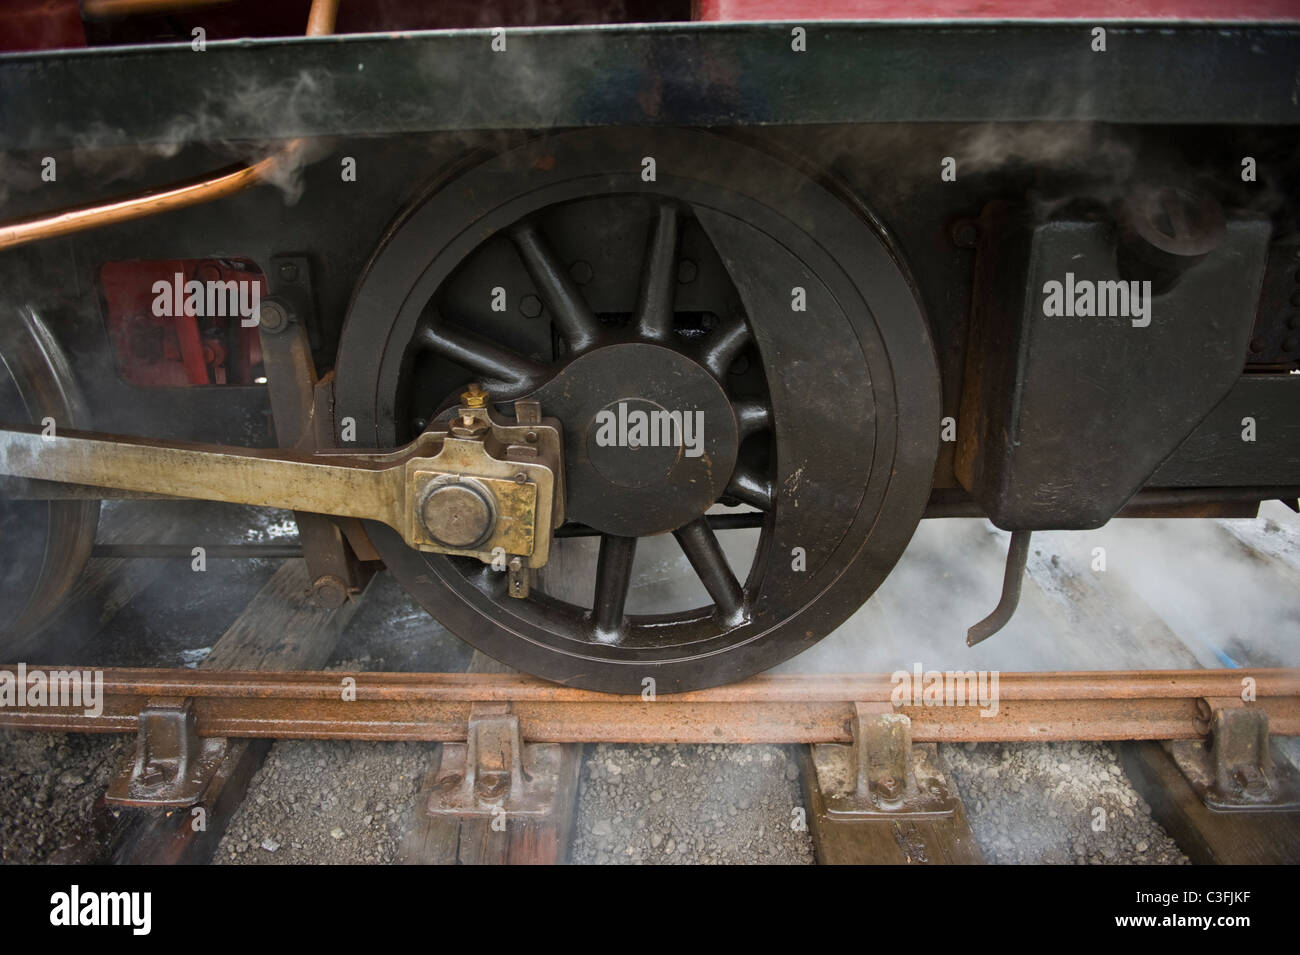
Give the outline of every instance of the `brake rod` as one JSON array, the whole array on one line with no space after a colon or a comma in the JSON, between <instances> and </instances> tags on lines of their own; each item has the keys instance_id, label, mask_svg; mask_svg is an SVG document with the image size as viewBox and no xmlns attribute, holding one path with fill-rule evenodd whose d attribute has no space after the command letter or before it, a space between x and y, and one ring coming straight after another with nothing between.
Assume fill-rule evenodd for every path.
<instances>
[{"instance_id":1,"label":"brake rod","mask_svg":"<svg viewBox=\"0 0 1300 955\"><path fill-rule=\"evenodd\" d=\"M527 423L496 421L486 407L486 394L475 393L477 407L465 407L449 432L428 431L400 450L369 453L337 450L251 449L72 431L48 434L30 425L0 429L0 475L53 487L104 488L121 492L284 508L289 510L379 521L395 529L409 545L424 551L470 556L494 563L504 554L528 559L523 566L540 567L547 562L551 533L563 520L561 437L554 419L542 419L535 402L524 403Z\"/></svg>"},{"instance_id":2,"label":"brake rod","mask_svg":"<svg viewBox=\"0 0 1300 955\"><path fill-rule=\"evenodd\" d=\"M0 432L0 473L14 477L92 486L184 498L275 507L333 515L378 520L402 532L405 462L415 454L415 444L394 452L370 455L345 452L304 452L285 449L252 449L155 440L68 430L51 437L34 428L11 427Z\"/></svg>"}]
</instances>

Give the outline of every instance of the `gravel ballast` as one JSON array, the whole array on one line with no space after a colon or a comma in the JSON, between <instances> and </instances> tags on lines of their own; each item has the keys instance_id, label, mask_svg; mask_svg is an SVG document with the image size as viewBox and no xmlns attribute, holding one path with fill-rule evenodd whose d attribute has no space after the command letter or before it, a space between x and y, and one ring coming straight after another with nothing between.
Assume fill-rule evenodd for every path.
<instances>
[{"instance_id":1,"label":"gravel ballast","mask_svg":"<svg viewBox=\"0 0 1300 955\"><path fill-rule=\"evenodd\" d=\"M110 774L135 741L130 737L14 731L0 733L0 861L21 864L80 860L79 849L92 835L95 803L108 786Z\"/></svg>"},{"instance_id":2,"label":"gravel ballast","mask_svg":"<svg viewBox=\"0 0 1300 955\"><path fill-rule=\"evenodd\" d=\"M213 861L218 864L289 864L390 863L395 861L403 834L408 830L416 789L431 763L432 750L429 744L289 741L277 743L253 780L247 796L224 835Z\"/></svg>"},{"instance_id":3,"label":"gravel ballast","mask_svg":"<svg viewBox=\"0 0 1300 955\"><path fill-rule=\"evenodd\" d=\"M814 858L807 826L797 827L795 809L803 807L798 768L792 748L776 746L673 745L655 746L625 746L602 744L589 748L581 779L579 808L571 859L574 863L669 864L719 863L811 864Z\"/></svg>"},{"instance_id":4,"label":"gravel ballast","mask_svg":"<svg viewBox=\"0 0 1300 955\"><path fill-rule=\"evenodd\" d=\"M1103 743L1001 743L941 745L940 750L964 804L976 840L988 863L1189 864L1187 859L1150 815L1150 809L1126 778L1111 745Z\"/></svg>"}]
</instances>

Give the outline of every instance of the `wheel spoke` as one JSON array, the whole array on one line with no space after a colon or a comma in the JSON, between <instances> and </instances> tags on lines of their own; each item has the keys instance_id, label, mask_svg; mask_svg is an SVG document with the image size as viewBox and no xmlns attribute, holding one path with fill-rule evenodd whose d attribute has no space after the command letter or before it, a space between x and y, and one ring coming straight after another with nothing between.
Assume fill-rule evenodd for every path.
<instances>
[{"instance_id":1,"label":"wheel spoke","mask_svg":"<svg viewBox=\"0 0 1300 955\"><path fill-rule=\"evenodd\" d=\"M729 626L741 623L745 614L743 589L730 568L715 535L704 518L699 518L673 532L692 567L713 600L722 621Z\"/></svg>"},{"instance_id":2,"label":"wheel spoke","mask_svg":"<svg viewBox=\"0 0 1300 955\"><path fill-rule=\"evenodd\" d=\"M579 353L594 345L599 335L599 323L554 250L534 225L525 222L511 230L511 237L541 296L550 310L556 324L572 352Z\"/></svg>"},{"instance_id":3,"label":"wheel spoke","mask_svg":"<svg viewBox=\"0 0 1300 955\"><path fill-rule=\"evenodd\" d=\"M625 630L625 607L630 585L637 538L605 534L601 539L599 551L593 611L593 617L597 638L604 642L616 642Z\"/></svg>"},{"instance_id":4,"label":"wheel spoke","mask_svg":"<svg viewBox=\"0 0 1300 955\"><path fill-rule=\"evenodd\" d=\"M773 494L772 482L749 468L742 465L737 467L727 488L726 494L763 511L771 509Z\"/></svg>"},{"instance_id":5,"label":"wheel spoke","mask_svg":"<svg viewBox=\"0 0 1300 955\"><path fill-rule=\"evenodd\" d=\"M744 318L735 318L730 322L715 329L709 336L701 361L719 381L723 381L732 363L752 337Z\"/></svg>"},{"instance_id":6,"label":"wheel spoke","mask_svg":"<svg viewBox=\"0 0 1300 955\"><path fill-rule=\"evenodd\" d=\"M743 400L732 403L736 418L738 431L738 439L742 442L751 435L771 428L771 412L767 405L757 400Z\"/></svg>"},{"instance_id":7,"label":"wheel spoke","mask_svg":"<svg viewBox=\"0 0 1300 955\"><path fill-rule=\"evenodd\" d=\"M665 341L671 337L673 325L673 312L676 283L676 255L678 236L678 211L671 203L660 206L659 214L648 237L642 267L640 291L636 313L638 333L644 338L653 341Z\"/></svg>"},{"instance_id":8,"label":"wheel spoke","mask_svg":"<svg viewBox=\"0 0 1300 955\"><path fill-rule=\"evenodd\" d=\"M431 351L466 367L494 383L502 384L509 395L524 394L534 389L548 377L549 369L543 364L504 348L475 333L441 322L436 325L423 325L417 331L415 338L416 347L426 351Z\"/></svg>"}]
</instances>

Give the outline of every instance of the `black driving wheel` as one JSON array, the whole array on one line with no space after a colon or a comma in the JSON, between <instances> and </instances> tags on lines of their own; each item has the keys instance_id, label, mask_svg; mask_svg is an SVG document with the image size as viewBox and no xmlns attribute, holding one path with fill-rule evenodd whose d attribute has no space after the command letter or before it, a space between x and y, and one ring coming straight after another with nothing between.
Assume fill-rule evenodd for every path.
<instances>
[{"instance_id":1,"label":"black driving wheel","mask_svg":"<svg viewBox=\"0 0 1300 955\"><path fill-rule=\"evenodd\" d=\"M707 132L637 129L582 131L539 139L488 161L434 192L394 224L358 286L341 339L336 381L336 418L355 418L359 443L398 446L451 407L465 382L481 381L505 413L514 397L533 397L564 426L567 520L601 534L591 600L585 605L546 594L544 585L525 600L507 596L504 575L473 559L436 556L409 549L388 527L368 525L373 541L393 573L435 617L480 650L521 670L567 684L614 692L676 691L733 681L776 664L810 646L847 618L885 578L911 537L928 497L938 440L938 376L926 321L894 251L862 211L828 187L765 153ZM626 613L638 538L672 533L710 601L685 610ZM707 512L748 513L761 530L748 568L729 562ZM645 420L664 425L660 432L637 429Z\"/></svg>"}]
</instances>

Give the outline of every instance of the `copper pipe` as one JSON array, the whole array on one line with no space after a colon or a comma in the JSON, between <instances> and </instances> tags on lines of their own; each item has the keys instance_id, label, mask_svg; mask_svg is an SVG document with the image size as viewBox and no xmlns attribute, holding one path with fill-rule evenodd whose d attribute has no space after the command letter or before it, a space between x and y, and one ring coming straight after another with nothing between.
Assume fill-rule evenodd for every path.
<instances>
[{"instance_id":1,"label":"copper pipe","mask_svg":"<svg viewBox=\"0 0 1300 955\"><path fill-rule=\"evenodd\" d=\"M226 174L158 192L139 195L102 204L80 207L0 226L0 250L11 248L41 239L56 237L106 225L133 220L172 210L219 199L240 192L266 179L271 172L301 147L302 140L294 140L281 150L252 165Z\"/></svg>"},{"instance_id":2,"label":"copper pipe","mask_svg":"<svg viewBox=\"0 0 1300 955\"><path fill-rule=\"evenodd\" d=\"M306 36L320 36L334 34L340 0L313 0L309 13Z\"/></svg>"},{"instance_id":3,"label":"copper pipe","mask_svg":"<svg viewBox=\"0 0 1300 955\"><path fill-rule=\"evenodd\" d=\"M84 206L0 225L0 251L40 240L74 233L106 225L124 222L219 199L241 192L269 178L281 165L295 160L303 145L303 140L292 140L276 152L253 164L235 171L206 178L200 181L99 204ZM340 0L313 0L308 20L307 35L318 36L332 33Z\"/></svg>"}]
</instances>

